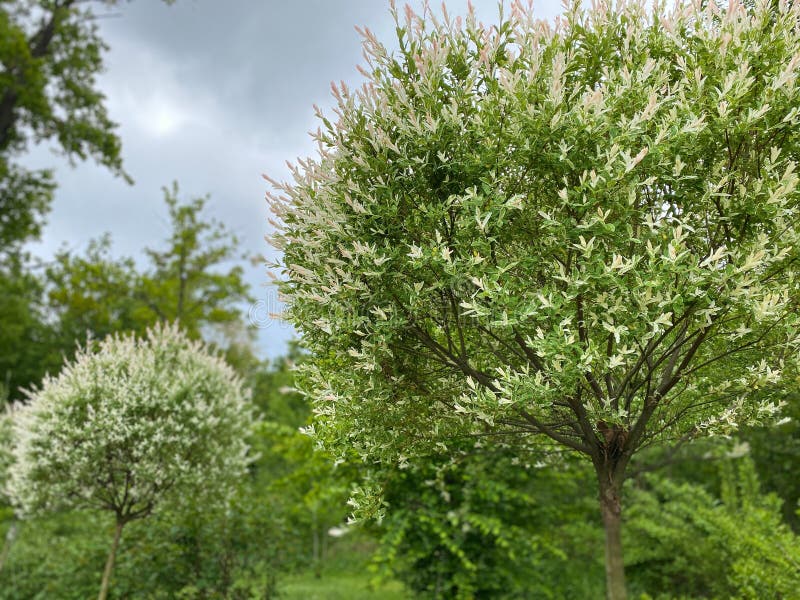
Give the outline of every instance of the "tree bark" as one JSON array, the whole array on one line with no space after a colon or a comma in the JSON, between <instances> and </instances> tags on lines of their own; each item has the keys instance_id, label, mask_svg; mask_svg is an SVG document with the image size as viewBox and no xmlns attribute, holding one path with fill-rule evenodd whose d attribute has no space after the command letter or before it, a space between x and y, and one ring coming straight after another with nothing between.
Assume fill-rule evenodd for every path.
<instances>
[{"instance_id":1,"label":"tree bark","mask_svg":"<svg viewBox=\"0 0 800 600\"><path fill-rule=\"evenodd\" d=\"M105 567L100 591L98 596L98 600L106 600L109 588L110 581L122 532L125 523L122 519L117 519L113 542L107 560Z\"/></svg>"},{"instance_id":2,"label":"tree bark","mask_svg":"<svg viewBox=\"0 0 800 600\"><path fill-rule=\"evenodd\" d=\"M622 476L615 477L612 472L599 473L600 505L605 534L605 561L606 583L606 600L626 600L626 590L621 533L622 522L621 515L622 502L621 504Z\"/></svg>"}]
</instances>

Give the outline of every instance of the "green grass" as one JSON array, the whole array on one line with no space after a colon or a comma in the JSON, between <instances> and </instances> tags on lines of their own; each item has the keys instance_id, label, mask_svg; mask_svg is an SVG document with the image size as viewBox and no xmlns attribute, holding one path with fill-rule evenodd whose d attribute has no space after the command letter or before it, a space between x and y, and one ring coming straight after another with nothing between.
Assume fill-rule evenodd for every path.
<instances>
[{"instance_id":1,"label":"green grass","mask_svg":"<svg viewBox=\"0 0 800 600\"><path fill-rule=\"evenodd\" d=\"M390 582L371 589L370 583L370 576L366 573L362 575L351 573L334 574L328 573L318 578L310 571L285 577L279 586L281 599L292 600L406 600L410 597L399 582Z\"/></svg>"}]
</instances>

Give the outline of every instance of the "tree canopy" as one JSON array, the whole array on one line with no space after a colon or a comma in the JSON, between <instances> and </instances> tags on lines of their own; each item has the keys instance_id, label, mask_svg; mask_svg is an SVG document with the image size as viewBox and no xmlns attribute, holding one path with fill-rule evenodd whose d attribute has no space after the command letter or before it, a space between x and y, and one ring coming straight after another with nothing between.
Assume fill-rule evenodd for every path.
<instances>
[{"instance_id":1,"label":"tree canopy","mask_svg":"<svg viewBox=\"0 0 800 600\"><path fill-rule=\"evenodd\" d=\"M101 341L97 349L86 348L55 377L46 377L40 389L30 392L30 401L14 411L14 462L10 471L9 491L18 506L26 512L69 506L90 506L112 511L123 520L150 514L165 493L197 492L240 476L246 464L246 438L249 425L248 398L232 369L205 349L201 342L191 342L174 325L149 328L146 337L114 336Z\"/></svg>"},{"instance_id":2,"label":"tree canopy","mask_svg":"<svg viewBox=\"0 0 800 600\"><path fill-rule=\"evenodd\" d=\"M303 372L301 385L317 405L313 432L340 452L398 464L446 447L452 436L496 436L499 444L541 443L581 454L595 466L607 536L608 597L625 597L619 529L622 484L631 457L648 445L737 430L741 424L767 421L781 406L783 378L793 374L798 342L797 269L800 210L795 169L798 156L800 33L798 3L732 3L726 11L713 2L646 8L640 2L600 3L587 12L574 2L554 26L534 18L530 8L517 1L496 27L485 27L470 13L465 20L445 14L396 14L399 51L392 52L365 30L366 84L355 92L335 85L336 119L320 114L319 155L296 164L291 182L278 184L270 206L279 219L274 242L282 251L288 314L314 356Z\"/></svg>"}]
</instances>

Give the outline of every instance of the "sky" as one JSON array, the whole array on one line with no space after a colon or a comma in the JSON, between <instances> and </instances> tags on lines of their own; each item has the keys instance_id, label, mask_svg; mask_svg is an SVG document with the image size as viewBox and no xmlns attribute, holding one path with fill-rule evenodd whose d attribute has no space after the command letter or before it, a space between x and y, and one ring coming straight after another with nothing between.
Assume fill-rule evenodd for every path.
<instances>
[{"instance_id":1,"label":"sky","mask_svg":"<svg viewBox=\"0 0 800 600\"><path fill-rule=\"evenodd\" d=\"M330 82L343 80L352 88L364 80L355 67L363 62L357 26L370 28L388 47L393 47L394 27L387 0L178 0L170 6L156 0L136 0L98 11L101 34L109 46L105 71L97 80L122 141L125 170L136 180L132 187L91 162L70 166L45 148L35 148L27 160L31 167L55 167L59 187L41 241L31 249L45 260L63 247L82 253L90 240L110 232L115 255L142 258L143 247L157 247L169 235L168 218L161 188L177 181L183 199L209 195L208 214L226 224L240 239L246 254L260 259L243 265L257 302L248 308L249 317L258 327L257 348L263 357L274 358L284 353L294 333L289 325L268 315L279 310L276 289L269 285L266 262L280 258L264 239L269 232L265 174L279 180L289 178L285 162L315 154L309 131L318 128L312 106L331 107ZM488 24L497 22L497 0L472 0L479 19ZM542 0L534 5L538 17L550 19L562 11L558 0ZM465 14L466 0L446 0L448 13ZM419 10L419 0L408 3Z\"/></svg>"}]
</instances>

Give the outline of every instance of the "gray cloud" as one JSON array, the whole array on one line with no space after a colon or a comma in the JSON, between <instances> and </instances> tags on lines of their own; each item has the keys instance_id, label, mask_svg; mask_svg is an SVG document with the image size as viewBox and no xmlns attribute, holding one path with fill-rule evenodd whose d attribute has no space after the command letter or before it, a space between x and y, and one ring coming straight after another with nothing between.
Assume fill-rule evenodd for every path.
<instances>
[{"instance_id":1,"label":"gray cloud","mask_svg":"<svg viewBox=\"0 0 800 600\"><path fill-rule=\"evenodd\" d=\"M38 147L27 161L34 166L57 165L58 195L42 243L34 245L34 251L47 258L63 243L81 249L88 240L109 230L119 254L140 256L142 247L157 245L168 233L160 188L177 179L185 196L211 194L211 213L239 234L248 253L276 257L263 240L268 231L263 172L280 179L288 173L283 161L314 153L307 131L316 128L311 105L330 106L329 83L343 79L351 86L361 82L355 66L362 62L360 40L354 26L367 26L389 45L395 34L387 2L372 0L230 0L179 0L170 7L154 0L139 0L109 9L110 16L98 20L109 47L106 72L99 80L112 116L119 124L126 167L137 182L132 188L91 163L71 168ZM262 331L260 345L265 354L273 357L284 351L292 330L274 323ZM257 296L268 299L266 268L247 266L247 277ZM496 0L474 1L479 17L489 23L497 18ZM467 2L447 1L451 13L464 13ZM557 13L557 2L546 2L543 18Z\"/></svg>"}]
</instances>

